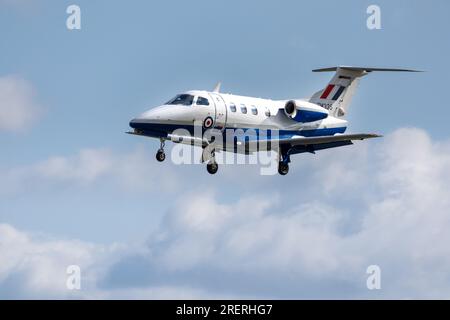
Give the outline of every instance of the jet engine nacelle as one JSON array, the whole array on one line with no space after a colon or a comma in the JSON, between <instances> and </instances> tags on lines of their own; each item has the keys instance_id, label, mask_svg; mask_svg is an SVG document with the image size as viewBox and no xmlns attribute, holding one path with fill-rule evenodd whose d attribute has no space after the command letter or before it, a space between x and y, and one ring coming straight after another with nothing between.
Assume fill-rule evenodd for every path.
<instances>
[{"instance_id":1,"label":"jet engine nacelle","mask_svg":"<svg viewBox=\"0 0 450 320\"><path fill-rule=\"evenodd\" d=\"M298 122L302 122L303 123L308 122L312 122L324 119L328 117L328 110L318 105L304 101L298 100L290 100L285 103L284 110L285 114L290 118Z\"/></svg>"}]
</instances>

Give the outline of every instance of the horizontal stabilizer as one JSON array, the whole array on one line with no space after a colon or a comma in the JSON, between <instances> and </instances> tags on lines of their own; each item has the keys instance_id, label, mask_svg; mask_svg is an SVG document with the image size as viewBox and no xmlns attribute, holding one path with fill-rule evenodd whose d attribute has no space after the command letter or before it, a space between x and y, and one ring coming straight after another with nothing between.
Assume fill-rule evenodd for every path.
<instances>
[{"instance_id":1,"label":"horizontal stabilizer","mask_svg":"<svg viewBox=\"0 0 450 320\"><path fill-rule=\"evenodd\" d=\"M362 67L341 66L337 67L333 67L316 69L312 70L314 72L331 72L339 70L337 69L339 68L343 70L358 71L362 72L383 71L404 72L424 72L420 70L407 69L391 68L382 68Z\"/></svg>"}]
</instances>

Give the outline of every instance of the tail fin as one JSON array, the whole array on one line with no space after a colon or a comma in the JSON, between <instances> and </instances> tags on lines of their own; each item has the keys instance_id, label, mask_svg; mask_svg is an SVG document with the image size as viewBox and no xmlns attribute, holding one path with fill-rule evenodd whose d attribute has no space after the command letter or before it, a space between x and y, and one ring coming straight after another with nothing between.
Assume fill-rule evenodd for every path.
<instances>
[{"instance_id":1,"label":"tail fin","mask_svg":"<svg viewBox=\"0 0 450 320\"><path fill-rule=\"evenodd\" d=\"M329 110L331 115L337 117L341 117L345 115L348 109L351 99L357 88L360 78L373 71L391 71L414 72L422 72L417 70L385 68L372 68L358 67L341 66L337 67L318 69L313 70L313 72L325 72L336 71L335 74L327 86L327 87L317 92L310 98L309 102L317 104Z\"/></svg>"}]
</instances>

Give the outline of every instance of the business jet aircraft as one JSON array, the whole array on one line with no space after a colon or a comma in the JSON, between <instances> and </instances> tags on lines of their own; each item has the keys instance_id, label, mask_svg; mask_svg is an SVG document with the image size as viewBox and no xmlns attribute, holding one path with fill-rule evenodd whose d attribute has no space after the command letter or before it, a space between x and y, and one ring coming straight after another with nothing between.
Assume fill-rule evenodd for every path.
<instances>
[{"instance_id":1,"label":"business jet aircraft","mask_svg":"<svg viewBox=\"0 0 450 320\"><path fill-rule=\"evenodd\" d=\"M211 91L189 91L178 95L164 104L150 110L131 120L130 125L134 130L127 133L160 139L161 144L155 158L160 162L165 160L164 145L167 140L179 143L201 146L203 149L201 162L208 162L207 171L214 175L218 170L218 165L215 159L215 152L220 150L247 154L264 150L274 150L278 155L278 172L282 175L288 174L291 155L305 152L314 153L320 150L350 145L356 140L380 137L380 135L368 133L356 134L344 134L348 125L345 119L351 98L355 91L360 78L374 71L394 71L417 72L416 70L340 66L313 70L313 72L336 72L326 87L314 94L308 99L273 100L220 93L220 83ZM233 135L232 139L217 138L218 134L223 134L228 133L244 132L244 135ZM200 127L201 136L193 134ZM207 136L206 131L214 133Z\"/></svg>"}]
</instances>

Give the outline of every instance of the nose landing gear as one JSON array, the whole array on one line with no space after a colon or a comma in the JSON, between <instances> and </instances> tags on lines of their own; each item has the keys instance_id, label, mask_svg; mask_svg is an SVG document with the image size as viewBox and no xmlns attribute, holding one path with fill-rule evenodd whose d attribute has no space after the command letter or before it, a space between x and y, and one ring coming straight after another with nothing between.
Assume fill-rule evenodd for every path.
<instances>
[{"instance_id":1,"label":"nose landing gear","mask_svg":"<svg viewBox=\"0 0 450 320\"><path fill-rule=\"evenodd\" d=\"M162 162L164 161L166 156L164 152L165 151L159 150L158 150L156 154L156 157L157 161Z\"/></svg>"},{"instance_id":2,"label":"nose landing gear","mask_svg":"<svg viewBox=\"0 0 450 320\"><path fill-rule=\"evenodd\" d=\"M157 161L162 162L165 160L166 156L164 150L165 143L164 140L161 139L161 142L160 149L157 151L156 156Z\"/></svg>"},{"instance_id":3,"label":"nose landing gear","mask_svg":"<svg viewBox=\"0 0 450 320\"><path fill-rule=\"evenodd\" d=\"M217 173L218 169L218 165L215 159L215 151L214 144L210 144L203 148L203 150L201 160L201 162L205 162L208 161L207 166L207 170L209 174L213 174Z\"/></svg>"}]
</instances>

